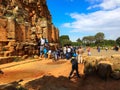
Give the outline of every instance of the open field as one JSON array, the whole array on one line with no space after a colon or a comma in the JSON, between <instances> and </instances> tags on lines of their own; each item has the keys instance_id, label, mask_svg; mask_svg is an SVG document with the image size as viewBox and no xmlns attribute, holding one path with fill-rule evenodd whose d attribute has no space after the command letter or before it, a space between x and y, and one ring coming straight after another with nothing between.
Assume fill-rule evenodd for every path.
<instances>
[{"instance_id":1,"label":"open field","mask_svg":"<svg viewBox=\"0 0 120 90\"><path fill-rule=\"evenodd\" d=\"M101 56L110 57L115 54L120 54L120 51L109 50L105 51L107 50L102 50L99 52L98 53L97 49L91 49L91 55L94 56ZM87 54L87 51L85 51L85 54Z\"/></svg>"}]
</instances>

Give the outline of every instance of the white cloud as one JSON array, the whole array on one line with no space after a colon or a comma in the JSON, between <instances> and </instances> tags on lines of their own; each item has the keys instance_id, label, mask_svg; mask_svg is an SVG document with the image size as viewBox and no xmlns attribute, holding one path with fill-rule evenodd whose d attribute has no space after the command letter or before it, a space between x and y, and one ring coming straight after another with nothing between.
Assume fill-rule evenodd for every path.
<instances>
[{"instance_id":1,"label":"white cloud","mask_svg":"<svg viewBox=\"0 0 120 90\"><path fill-rule=\"evenodd\" d=\"M87 8L90 9L98 7L104 10L109 10L114 9L120 7L120 0L103 0L102 3L98 4L95 4ZM95 2L97 0L93 1Z\"/></svg>"},{"instance_id":2,"label":"white cloud","mask_svg":"<svg viewBox=\"0 0 120 90\"><path fill-rule=\"evenodd\" d=\"M120 8L115 8L117 9L114 9L107 11L102 10L87 14L71 13L70 15L73 20L74 18L74 21L72 22L68 22L63 24L62 26L68 28L72 29L71 33L72 32L80 32L84 33L83 32L88 34L88 33L92 32L96 34L97 32L101 32L105 33L107 39L117 39L115 38L120 37Z\"/></svg>"},{"instance_id":3,"label":"white cloud","mask_svg":"<svg viewBox=\"0 0 120 90\"><path fill-rule=\"evenodd\" d=\"M89 10L93 8L97 8L99 6L97 5L93 5L95 6L91 6L86 9Z\"/></svg>"},{"instance_id":4,"label":"white cloud","mask_svg":"<svg viewBox=\"0 0 120 90\"><path fill-rule=\"evenodd\" d=\"M105 10L113 9L119 7L120 7L120 0L104 0L102 4L98 5L101 7Z\"/></svg>"}]
</instances>

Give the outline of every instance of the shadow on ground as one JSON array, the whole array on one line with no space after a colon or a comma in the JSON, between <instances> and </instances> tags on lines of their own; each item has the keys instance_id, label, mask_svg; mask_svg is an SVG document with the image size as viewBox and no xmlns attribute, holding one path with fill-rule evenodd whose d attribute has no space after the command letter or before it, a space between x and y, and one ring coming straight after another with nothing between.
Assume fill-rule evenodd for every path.
<instances>
[{"instance_id":1,"label":"shadow on ground","mask_svg":"<svg viewBox=\"0 0 120 90\"><path fill-rule=\"evenodd\" d=\"M114 80L110 78L107 81L103 80L100 78L94 75L95 76L90 76L84 79L81 78L79 79L75 77L73 77L70 81L67 77L61 76L57 77L51 76L43 76L43 77L29 82L25 84L25 88L27 88L29 90L120 90L120 80Z\"/></svg>"}]
</instances>

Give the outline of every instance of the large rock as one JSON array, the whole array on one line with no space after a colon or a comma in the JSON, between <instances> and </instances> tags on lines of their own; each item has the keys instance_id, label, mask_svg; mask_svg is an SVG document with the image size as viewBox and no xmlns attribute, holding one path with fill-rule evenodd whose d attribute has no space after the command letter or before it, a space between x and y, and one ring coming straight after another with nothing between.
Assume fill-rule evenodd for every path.
<instances>
[{"instance_id":1,"label":"large rock","mask_svg":"<svg viewBox=\"0 0 120 90\"><path fill-rule=\"evenodd\" d=\"M83 58L85 62L85 74L87 75L91 75L96 74L96 71L98 62L102 61L100 60L105 60L105 57L101 56L83 56Z\"/></svg>"},{"instance_id":2,"label":"large rock","mask_svg":"<svg viewBox=\"0 0 120 90\"><path fill-rule=\"evenodd\" d=\"M120 72L118 71L114 71L111 75L112 78L116 80L120 79Z\"/></svg>"},{"instance_id":3,"label":"large rock","mask_svg":"<svg viewBox=\"0 0 120 90\"><path fill-rule=\"evenodd\" d=\"M0 90L18 90L14 85L10 84L3 86L0 87Z\"/></svg>"},{"instance_id":4,"label":"large rock","mask_svg":"<svg viewBox=\"0 0 120 90\"><path fill-rule=\"evenodd\" d=\"M2 64L9 63L14 61L13 57L0 57L0 64Z\"/></svg>"},{"instance_id":5,"label":"large rock","mask_svg":"<svg viewBox=\"0 0 120 90\"><path fill-rule=\"evenodd\" d=\"M14 81L10 83L2 85L0 85L0 90L27 90L23 88L22 87L19 83L24 80L22 80L22 79L18 81Z\"/></svg>"},{"instance_id":6,"label":"large rock","mask_svg":"<svg viewBox=\"0 0 120 90\"><path fill-rule=\"evenodd\" d=\"M120 54L115 54L111 56L111 58L120 59Z\"/></svg>"},{"instance_id":7,"label":"large rock","mask_svg":"<svg viewBox=\"0 0 120 90\"><path fill-rule=\"evenodd\" d=\"M112 68L110 64L105 63L101 63L97 65L97 74L102 78L106 80L107 80L110 75L112 72Z\"/></svg>"}]
</instances>

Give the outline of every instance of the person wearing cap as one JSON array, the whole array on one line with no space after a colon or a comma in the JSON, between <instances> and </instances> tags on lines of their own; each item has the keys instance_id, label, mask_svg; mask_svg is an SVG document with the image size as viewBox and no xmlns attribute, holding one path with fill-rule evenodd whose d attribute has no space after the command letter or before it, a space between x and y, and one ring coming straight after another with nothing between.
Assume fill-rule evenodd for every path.
<instances>
[{"instance_id":1,"label":"person wearing cap","mask_svg":"<svg viewBox=\"0 0 120 90\"><path fill-rule=\"evenodd\" d=\"M78 78L80 78L78 70L78 62L75 57L72 57L71 61L72 67L71 71L68 78L70 79L72 74L73 74L74 71L76 71L76 74Z\"/></svg>"}]
</instances>

